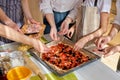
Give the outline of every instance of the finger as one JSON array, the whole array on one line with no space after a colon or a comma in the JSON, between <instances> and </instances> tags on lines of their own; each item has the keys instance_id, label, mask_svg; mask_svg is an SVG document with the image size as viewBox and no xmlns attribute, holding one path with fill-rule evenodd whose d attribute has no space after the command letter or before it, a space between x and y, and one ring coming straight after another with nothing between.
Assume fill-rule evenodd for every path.
<instances>
[{"instance_id":1,"label":"finger","mask_svg":"<svg viewBox=\"0 0 120 80\"><path fill-rule=\"evenodd\" d=\"M99 50L98 48L94 48L96 49L91 50L97 54L104 55L105 54L104 50Z\"/></svg>"},{"instance_id":2,"label":"finger","mask_svg":"<svg viewBox=\"0 0 120 80\"><path fill-rule=\"evenodd\" d=\"M64 28L63 27L63 23L62 23L60 28L60 32L62 32Z\"/></svg>"},{"instance_id":3,"label":"finger","mask_svg":"<svg viewBox=\"0 0 120 80\"><path fill-rule=\"evenodd\" d=\"M50 34L51 39L54 40L53 34Z\"/></svg>"},{"instance_id":4,"label":"finger","mask_svg":"<svg viewBox=\"0 0 120 80\"><path fill-rule=\"evenodd\" d=\"M70 32L69 37L71 38L72 37L74 32Z\"/></svg>"},{"instance_id":5,"label":"finger","mask_svg":"<svg viewBox=\"0 0 120 80\"><path fill-rule=\"evenodd\" d=\"M59 35L63 35L62 32L63 31L59 31L58 33Z\"/></svg>"},{"instance_id":6,"label":"finger","mask_svg":"<svg viewBox=\"0 0 120 80\"><path fill-rule=\"evenodd\" d=\"M99 40L96 40L96 46L99 48L101 48L101 44L99 43L101 43L101 39L97 39Z\"/></svg>"},{"instance_id":7,"label":"finger","mask_svg":"<svg viewBox=\"0 0 120 80\"><path fill-rule=\"evenodd\" d=\"M104 57L107 57L114 54L114 53L115 52L111 51L109 52L105 54L104 53Z\"/></svg>"},{"instance_id":8,"label":"finger","mask_svg":"<svg viewBox=\"0 0 120 80\"><path fill-rule=\"evenodd\" d=\"M34 20L35 19L30 19L30 22L34 24L39 24L41 23Z\"/></svg>"},{"instance_id":9,"label":"finger","mask_svg":"<svg viewBox=\"0 0 120 80\"><path fill-rule=\"evenodd\" d=\"M57 34L53 34L54 41L55 39L57 42L58 39Z\"/></svg>"},{"instance_id":10,"label":"finger","mask_svg":"<svg viewBox=\"0 0 120 80\"><path fill-rule=\"evenodd\" d=\"M76 51L79 49L78 45L75 44L73 49Z\"/></svg>"},{"instance_id":11,"label":"finger","mask_svg":"<svg viewBox=\"0 0 120 80\"><path fill-rule=\"evenodd\" d=\"M68 38L71 38L71 32L68 32L67 35Z\"/></svg>"},{"instance_id":12,"label":"finger","mask_svg":"<svg viewBox=\"0 0 120 80\"><path fill-rule=\"evenodd\" d=\"M19 32L22 34L24 34L19 28L18 31Z\"/></svg>"}]
</instances>

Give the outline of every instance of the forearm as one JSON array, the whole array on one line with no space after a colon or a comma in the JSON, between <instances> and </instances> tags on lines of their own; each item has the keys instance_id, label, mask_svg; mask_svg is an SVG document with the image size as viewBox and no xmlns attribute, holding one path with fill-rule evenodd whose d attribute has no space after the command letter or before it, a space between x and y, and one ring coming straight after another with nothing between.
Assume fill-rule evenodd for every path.
<instances>
[{"instance_id":1,"label":"forearm","mask_svg":"<svg viewBox=\"0 0 120 80\"><path fill-rule=\"evenodd\" d=\"M0 8L0 21L1 21L5 24L7 25L8 24L13 21L8 17L7 16L4 11Z\"/></svg>"},{"instance_id":2,"label":"forearm","mask_svg":"<svg viewBox=\"0 0 120 80\"><path fill-rule=\"evenodd\" d=\"M111 39L113 39L113 37L117 34L120 29L120 26L116 24L113 24L113 25L110 32L108 36L110 36Z\"/></svg>"},{"instance_id":3,"label":"forearm","mask_svg":"<svg viewBox=\"0 0 120 80\"><path fill-rule=\"evenodd\" d=\"M30 45L32 45L32 41L33 39L18 32L7 26L0 24L0 36L4 37L11 40L22 43ZM21 39L22 39L22 40L21 41Z\"/></svg>"},{"instance_id":4,"label":"forearm","mask_svg":"<svg viewBox=\"0 0 120 80\"><path fill-rule=\"evenodd\" d=\"M88 42L89 41L93 39L101 36L107 31L108 25L109 14L104 12L103 11L100 15L100 28L95 31L91 33L84 37L87 37Z\"/></svg>"},{"instance_id":5,"label":"forearm","mask_svg":"<svg viewBox=\"0 0 120 80\"><path fill-rule=\"evenodd\" d=\"M49 13L45 15L46 18L51 27L52 29L52 27L56 27L54 17L55 16L51 13Z\"/></svg>"},{"instance_id":6,"label":"forearm","mask_svg":"<svg viewBox=\"0 0 120 80\"><path fill-rule=\"evenodd\" d=\"M109 13L107 12L101 12L100 15L100 26L102 34L106 32L108 28L109 15Z\"/></svg>"},{"instance_id":7,"label":"forearm","mask_svg":"<svg viewBox=\"0 0 120 80\"><path fill-rule=\"evenodd\" d=\"M28 0L21 0L23 10L24 14L27 19L31 19L32 17L29 7Z\"/></svg>"}]
</instances>

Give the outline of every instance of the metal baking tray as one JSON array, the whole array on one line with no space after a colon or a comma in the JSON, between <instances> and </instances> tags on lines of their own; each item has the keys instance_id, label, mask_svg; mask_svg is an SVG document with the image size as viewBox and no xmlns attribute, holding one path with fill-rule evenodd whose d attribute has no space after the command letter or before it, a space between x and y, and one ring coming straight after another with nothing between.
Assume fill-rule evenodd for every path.
<instances>
[{"instance_id":1,"label":"metal baking tray","mask_svg":"<svg viewBox=\"0 0 120 80\"><path fill-rule=\"evenodd\" d=\"M91 63L99 59L100 57L95 54L92 54L94 53L87 51L89 50L83 49L79 50L81 51L85 54L83 55L87 55L90 59L89 61L75 67L64 72L60 72L48 64L42 60L41 55L44 53L39 53L33 49L31 49L27 51L30 53L31 57L32 56L45 66L47 68L54 73L59 76L63 76L71 72L83 67L89 64L90 63ZM68 39L64 37L59 41L53 41L47 44L48 47L55 45L59 43L67 44L71 46L75 45L74 44L73 42ZM40 55L39 56L39 54L40 54Z\"/></svg>"}]
</instances>

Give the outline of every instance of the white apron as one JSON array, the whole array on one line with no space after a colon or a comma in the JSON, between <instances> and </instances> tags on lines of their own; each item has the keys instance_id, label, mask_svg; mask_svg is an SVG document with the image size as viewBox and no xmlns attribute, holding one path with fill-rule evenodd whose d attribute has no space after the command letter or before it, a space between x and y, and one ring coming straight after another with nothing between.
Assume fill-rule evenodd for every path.
<instances>
[{"instance_id":1,"label":"white apron","mask_svg":"<svg viewBox=\"0 0 120 80\"><path fill-rule=\"evenodd\" d=\"M76 25L75 33L73 39L74 42L78 41L80 38L98 29L99 28L100 18L99 13L98 15L98 10L96 6L97 6L97 0L95 0L94 7L90 7L82 5L83 6L79 7L77 16Z\"/></svg>"}]
</instances>

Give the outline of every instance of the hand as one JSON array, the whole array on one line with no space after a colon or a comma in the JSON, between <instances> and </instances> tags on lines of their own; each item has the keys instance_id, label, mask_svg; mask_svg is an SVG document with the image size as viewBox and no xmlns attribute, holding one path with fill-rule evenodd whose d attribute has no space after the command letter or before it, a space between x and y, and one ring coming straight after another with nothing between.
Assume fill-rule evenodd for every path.
<instances>
[{"instance_id":1,"label":"hand","mask_svg":"<svg viewBox=\"0 0 120 80\"><path fill-rule=\"evenodd\" d=\"M119 51L120 51L120 45L116 45L118 46L113 46L107 47L103 49L99 50L100 49L95 48L93 51L97 53L97 54L104 55L103 57L107 57L114 54Z\"/></svg>"},{"instance_id":2,"label":"hand","mask_svg":"<svg viewBox=\"0 0 120 80\"><path fill-rule=\"evenodd\" d=\"M81 38L76 44L75 42L74 49L75 51L76 49L76 51L84 47L84 45L88 42L88 38L86 37Z\"/></svg>"},{"instance_id":3,"label":"hand","mask_svg":"<svg viewBox=\"0 0 120 80\"><path fill-rule=\"evenodd\" d=\"M34 42L33 43L33 47L38 51L42 53L45 53L49 51L50 49L44 44L38 40Z\"/></svg>"},{"instance_id":4,"label":"hand","mask_svg":"<svg viewBox=\"0 0 120 80\"><path fill-rule=\"evenodd\" d=\"M59 38L57 34L57 31L56 27L51 27L50 35L53 41L54 40L59 40Z\"/></svg>"},{"instance_id":5,"label":"hand","mask_svg":"<svg viewBox=\"0 0 120 80\"><path fill-rule=\"evenodd\" d=\"M40 22L35 21L33 18L31 18L27 20L28 24L30 24L31 28L30 26L31 29L33 26L34 30L35 31L41 30L40 29ZM32 28L32 30L33 30L33 29Z\"/></svg>"},{"instance_id":6,"label":"hand","mask_svg":"<svg viewBox=\"0 0 120 80\"><path fill-rule=\"evenodd\" d=\"M101 37L95 41L95 43L98 49L103 49L106 44L111 40L111 37L109 36L103 36Z\"/></svg>"},{"instance_id":7,"label":"hand","mask_svg":"<svg viewBox=\"0 0 120 80\"><path fill-rule=\"evenodd\" d=\"M35 21L33 18L29 18L31 19L28 19L28 24L33 24L40 25L40 22Z\"/></svg>"},{"instance_id":8,"label":"hand","mask_svg":"<svg viewBox=\"0 0 120 80\"><path fill-rule=\"evenodd\" d=\"M10 21L6 23L6 25L11 27L13 29L23 34L23 33L20 29L18 25L12 21Z\"/></svg>"},{"instance_id":9,"label":"hand","mask_svg":"<svg viewBox=\"0 0 120 80\"><path fill-rule=\"evenodd\" d=\"M118 46L111 46L104 49L104 53L105 51L104 56L105 57L115 54L115 53L120 51L120 45L116 45Z\"/></svg>"},{"instance_id":10,"label":"hand","mask_svg":"<svg viewBox=\"0 0 120 80\"><path fill-rule=\"evenodd\" d=\"M62 35L63 35L67 34L69 27L69 25L72 21L72 19L67 17L63 22L62 21L61 28L59 34Z\"/></svg>"},{"instance_id":11,"label":"hand","mask_svg":"<svg viewBox=\"0 0 120 80\"><path fill-rule=\"evenodd\" d=\"M68 30L67 37L70 38L73 36L75 30L75 26L73 26Z\"/></svg>"}]
</instances>

